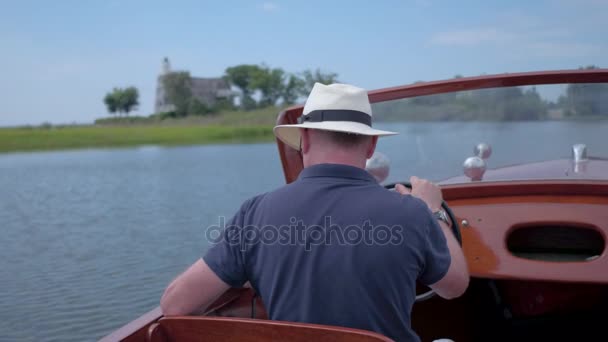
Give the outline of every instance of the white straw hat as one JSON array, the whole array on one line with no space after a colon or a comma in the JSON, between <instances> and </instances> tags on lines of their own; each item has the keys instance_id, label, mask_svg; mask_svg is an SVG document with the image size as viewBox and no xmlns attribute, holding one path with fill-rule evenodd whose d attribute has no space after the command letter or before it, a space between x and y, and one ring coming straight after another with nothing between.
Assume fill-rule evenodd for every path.
<instances>
[{"instance_id":1,"label":"white straw hat","mask_svg":"<svg viewBox=\"0 0 608 342\"><path fill-rule=\"evenodd\" d=\"M273 131L277 138L296 150L300 150L300 144L301 136L299 128L306 128L373 136L386 136L399 134L395 132L372 129L372 113L367 92L363 89L345 84L338 84L324 85L316 82L303 108L303 114L299 119L298 124L275 126Z\"/></svg>"}]
</instances>

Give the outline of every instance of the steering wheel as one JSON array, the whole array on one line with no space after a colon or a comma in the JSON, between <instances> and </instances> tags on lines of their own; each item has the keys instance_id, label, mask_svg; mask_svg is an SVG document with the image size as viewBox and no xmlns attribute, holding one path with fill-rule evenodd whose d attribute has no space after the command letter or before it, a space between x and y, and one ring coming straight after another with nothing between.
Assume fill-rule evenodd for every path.
<instances>
[{"instance_id":1,"label":"steering wheel","mask_svg":"<svg viewBox=\"0 0 608 342\"><path fill-rule=\"evenodd\" d=\"M459 244L462 245L462 238L460 228L455 216L453 212L444 200L441 205L442 209L445 211L451 222L451 228L454 235ZM431 289L430 290L421 294L416 295L415 302L419 302L430 299L435 296L435 292ZM399 183L391 183L384 186L385 188L390 190L394 190L396 184L401 184L410 189L412 188L411 183L407 182L403 182Z\"/></svg>"}]
</instances>

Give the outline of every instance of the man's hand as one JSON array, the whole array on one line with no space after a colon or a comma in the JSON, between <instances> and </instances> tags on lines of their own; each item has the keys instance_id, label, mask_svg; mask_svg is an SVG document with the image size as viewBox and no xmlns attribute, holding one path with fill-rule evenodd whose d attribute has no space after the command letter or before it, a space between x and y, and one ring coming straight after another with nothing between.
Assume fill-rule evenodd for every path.
<instances>
[{"instance_id":1,"label":"man's hand","mask_svg":"<svg viewBox=\"0 0 608 342\"><path fill-rule=\"evenodd\" d=\"M438 211L441 207L442 201L443 203L442 194L440 188L436 185L425 179L421 179L415 176L411 176L410 181L412 186L411 190L401 184L396 184L395 189L398 192L403 195L410 194L413 196L417 197L425 202L432 212Z\"/></svg>"}]
</instances>

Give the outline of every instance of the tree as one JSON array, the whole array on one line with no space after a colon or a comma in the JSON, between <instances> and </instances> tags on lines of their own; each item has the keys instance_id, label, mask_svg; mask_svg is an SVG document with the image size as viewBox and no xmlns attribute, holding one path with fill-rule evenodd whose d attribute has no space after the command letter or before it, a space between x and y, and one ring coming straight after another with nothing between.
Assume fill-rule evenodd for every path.
<instances>
[{"instance_id":1,"label":"tree","mask_svg":"<svg viewBox=\"0 0 608 342\"><path fill-rule=\"evenodd\" d=\"M608 114L608 90L608 85L604 83L598 83L594 84L569 84L567 87L565 96L563 95L558 99L558 103L564 110L567 116L607 116ZM597 66L592 65L585 67L581 67L582 70L590 70L599 69Z\"/></svg>"},{"instance_id":2,"label":"tree","mask_svg":"<svg viewBox=\"0 0 608 342\"><path fill-rule=\"evenodd\" d=\"M277 104L282 99L283 104L292 104L296 102L300 96L307 96L316 82L328 84L337 82L337 74L333 73L325 73L318 69L314 71L310 70L306 70L299 75L287 73L282 68L272 68L264 64L260 65L244 64L226 68L224 77L231 85L237 88L241 91L241 108L246 110L258 107L272 106ZM259 94L259 102L256 103L254 96Z\"/></svg>"},{"instance_id":3,"label":"tree","mask_svg":"<svg viewBox=\"0 0 608 342\"><path fill-rule=\"evenodd\" d=\"M253 72L250 87L251 89L260 91L261 97L259 102L259 106L262 107L272 106L276 104L278 100L283 94L284 86L285 72L280 68L276 68L272 69L265 65L259 67L257 71Z\"/></svg>"},{"instance_id":4,"label":"tree","mask_svg":"<svg viewBox=\"0 0 608 342\"><path fill-rule=\"evenodd\" d=\"M211 108L210 108L206 105L195 98L191 98L189 103L188 110L188 115L206 115L212 112Z\"/></svg>"},{"instance_id":5,"label":"tree","mask_svg":"<svg viewBox=\"0 0 608 342\"><path fill-rule=\"evenodd\" d=\"M104 98L104 102L106 106L108 111L112 114L114 114L118 112L118 95L117 97L118 88L113 88L115 89L111 92L106 94Z\"/></svg>"},{"instance_id":6,"label":"tree","mask_svg":"<svg viewBox=\"0 0 608 342\"><path fill-rule=\"evenodd\" d=\"M310 70L306 70L302 72L302 76L304 81L304 86L301 91L302 96L308 96L313 87L316 82L321 83L326 85L338 82L337 78L339 74L333 73L323 73L318 67L314 72Z\"/></svg>"},{"instance_id":7,"label":"tree","mask_svg":"<svg viewBox=\"0 0 608 342\"><path fill-rule=\"evenodd\" d=\"M175 115L179 117L187 116L192 97L191 84L191 78L189 72L172 72L162 76L163 85L167 101L174 106Z\"/></svg>"},{"instance_id":8,"label":"tree","mask_svg":"<svg viewBox=\"0 0 608 342\"><path fill-rule=\"evenodd\" d=\"M231 85L236 87L240 90L242 95L240 103L242 108L247 109L251 109L255 106L255 102L252 97L252 95L255 89L251 84L261 71L261 68L256 65L244 64L226 68L224 77Z\"/></svg>"},{"instance_id":9,"label":"tree","mask_svg":"<svg viewBox=\"0 0 608 342\"><path fill-rule=\"evenodd\" d=\"M122 94L121 94L119 103L119 107L126 115L133 110L136 109L139 104L138 100L139 96L138 89L132 86L126 88L122 90Z\"/></svg>"},{"instance_id":10,"label":"tree","mask_svg":"<svg viewBox=\"0 0 608 342\"><path fill-rule=\"evenodd\" d=\"M507 121L515 121L538 120L545 119L548 107L546 102L541 98L535 87L523 91L515 98L505 104L505 110L503 114L502 120Z\"/></svg>"},{"instance_id":11,"label":"tree","mask_svg":"<svg viewBox=\"0 0 608 342\"><path fill-rule=\"evenodd\" d=\"M303 90L305 87L305 81L295 75L291 74L287 77L285 85L283 88L282 95L283 103L289 105L294 104L298 99L303 92Z\"/></svg>"},{"instance_id":12,"label":"tree","mask_svg":"<svg viewBox=\"0 0 608 342\"><path fill-rule=\"evenodd\" d=\"M138 99L139 95L137 88L133 87L128 87L124 89L120 88L115 88L104 97L104 102L109 112L113 114L116 113L125 113L126 115L133 110L139 105Z\"/></svg>"}]
</instances>

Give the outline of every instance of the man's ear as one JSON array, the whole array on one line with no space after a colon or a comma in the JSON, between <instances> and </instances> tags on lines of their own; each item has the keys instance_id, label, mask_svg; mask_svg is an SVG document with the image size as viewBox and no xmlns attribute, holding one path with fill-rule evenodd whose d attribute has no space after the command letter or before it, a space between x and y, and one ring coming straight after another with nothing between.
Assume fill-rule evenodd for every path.
<instances>
[{"instance_id":1,"label":"man's ear","mask_svg":"<svg viewBox=\"0 0 608 342\"><path fill-rule=\"evenodd\" d=\"M368 159L372 157L375 151L378 139L378 136L373 136L369 145L366 158Z\"/></svg>"},{"instance_id":2,"label":"man's ear","mask_svg":"<svg viewBox=\"0 0 608 342\"><path fill-rule=\"evenodd\" d=\"M302 155L306 153L310 150L310 133L308 129L304 128L299 128L301 137L300 143L301 151Z\"/></svg>"}]
</instances>

